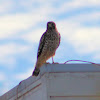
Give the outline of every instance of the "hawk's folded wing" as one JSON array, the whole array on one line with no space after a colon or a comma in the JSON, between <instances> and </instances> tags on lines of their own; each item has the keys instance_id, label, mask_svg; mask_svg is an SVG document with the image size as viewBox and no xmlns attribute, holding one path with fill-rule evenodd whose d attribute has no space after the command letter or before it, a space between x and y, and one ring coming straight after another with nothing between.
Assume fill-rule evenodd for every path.
<instances>
[{"instance_id":1,"label":"hawk's folded wing","mask_svg":"<svg viewBox=\"0 0 100 100\"><path fill-rule=\"evenodd\" d=\"M40 40L38 49L37 58L41 55L43 48L45 44L46 38L46 31L42 36Z\"/></svg>"}]
</instances>

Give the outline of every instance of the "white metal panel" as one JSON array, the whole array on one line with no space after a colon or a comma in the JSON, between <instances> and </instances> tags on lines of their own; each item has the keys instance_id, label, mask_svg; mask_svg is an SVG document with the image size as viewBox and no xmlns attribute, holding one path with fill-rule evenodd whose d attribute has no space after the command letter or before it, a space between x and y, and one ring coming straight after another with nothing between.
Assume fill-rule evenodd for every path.
<instances>
[{"instance_id":1,"label":"white metal panel","mask_svg":"<svg viewBox=\"0 0 100 100\"><path fill-rule=\"evenodd\" d=\"M51 97L51 99L49 100L100 100L100 97Z\"/></svg>"},{"instance_id":2,"label":"white metal panel","mask_svg":"<svg viewBox=\"0 0 100 100\"><path fill-rule=\"evenodd\" d=\"M53 73L49 74L48 81L48 94L51 96L75 96L79 95L77 96L82 95L80 96L84 95L82 96L86 95L84 96L91 95L100 96L100 73L98 72L90 72L88 73L84 72L86 73Z\"/></svg>"},{"instance_id":3,"label":"white metal panel","mask_svg":"<svg viewBox=\"0 0 100 100\"><path fill-rule=\"evenodd\" d=\"M17 100L35 100L33 99L38 100L43 100L41 99L42 97L42 89L41 91L42 87L41 86L37 87L36 89L34 89L22 96L21 97L21 98Z\"/></svg>"}]
</instances>

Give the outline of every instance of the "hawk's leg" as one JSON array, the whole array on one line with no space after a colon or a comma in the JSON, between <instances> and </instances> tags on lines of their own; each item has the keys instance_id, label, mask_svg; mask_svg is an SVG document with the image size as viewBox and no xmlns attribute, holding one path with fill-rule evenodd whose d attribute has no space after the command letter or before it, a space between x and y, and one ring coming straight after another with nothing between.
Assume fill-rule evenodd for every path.
<instances>
[{"instance_id":1,"label":"hawk's leg","mask_svg":"<svg viewBox=\"0 0 100 100\"><path fill-rule=\"evenodd\" d=\"M52 63L54 63L53 56L52 58Z\"/></svg>"}]
</instances>

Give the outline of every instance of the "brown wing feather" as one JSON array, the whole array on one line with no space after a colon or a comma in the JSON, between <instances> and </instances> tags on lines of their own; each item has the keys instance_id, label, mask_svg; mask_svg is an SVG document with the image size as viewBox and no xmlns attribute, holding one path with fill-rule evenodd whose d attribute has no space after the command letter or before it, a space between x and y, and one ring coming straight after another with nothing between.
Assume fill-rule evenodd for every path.
<instances>
[{"instance_id":1,"label":"brown wing feather","mask_svg":"<svg viewBox=\"0 0 100 100\"><path fill-rule=\"evenodd\" d=\"M41 55L43 48L45 44L46 36L46 31L42 36L40 40L40 41L38 49L37 58Z\"/></svg>"}]
</instances>

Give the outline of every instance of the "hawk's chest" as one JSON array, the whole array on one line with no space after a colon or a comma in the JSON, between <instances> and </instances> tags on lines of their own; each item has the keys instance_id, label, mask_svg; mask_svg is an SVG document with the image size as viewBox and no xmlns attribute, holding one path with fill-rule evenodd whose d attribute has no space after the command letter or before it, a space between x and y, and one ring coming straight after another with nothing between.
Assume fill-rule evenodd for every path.
<instances>
[{"instance_id":1,"label":"hawk's chest","mask_svg":"<svg viewBox=\"0 0 100 100\"><path fill-rule=\"evenodd\" d=\"M56 32L49 32L47 35L47 39L50 41L55 41L56 39L56 42L59 38L58 37L58 33Z\"/></svg>"},{"instance_id":2,"label":"hawk's chest","mask_svg":"<svg viewBox=\"0 0 100 100\"><path fill-rule=\"evenodd\" d=\"M59 37L57 32L49 32L47 35L46 39L48 46L52 47L56 49L58 47L59 43Z\"/></svg>"}]
</instances>

